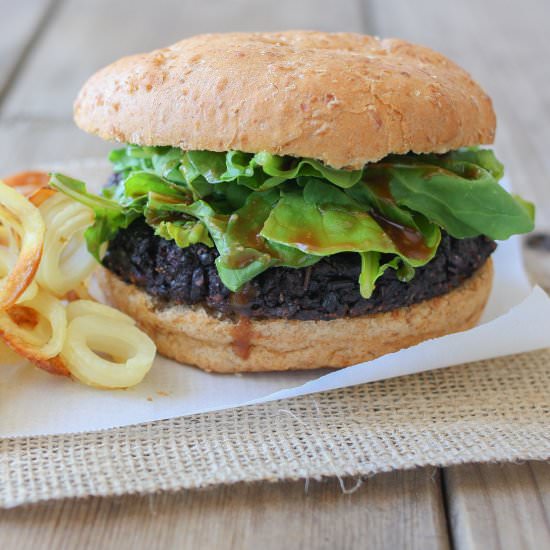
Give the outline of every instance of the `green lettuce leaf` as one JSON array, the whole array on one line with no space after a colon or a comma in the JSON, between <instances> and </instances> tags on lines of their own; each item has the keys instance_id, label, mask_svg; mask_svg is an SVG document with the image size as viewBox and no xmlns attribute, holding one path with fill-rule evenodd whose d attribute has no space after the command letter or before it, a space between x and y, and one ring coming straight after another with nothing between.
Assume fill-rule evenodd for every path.
<instances>
[{"instance_id":1,"label":"green lettuce leaf","mask_svg":"<svg viewBox=\"0 0 550 550\"><path fill-rule=\"evenodd\" d=\"M124 194L119 201L128 205L136 199L147 196L151 192L178 200L180 202L192 202L192 197L187 189L155 174L140 171L133 172L128 176L124 182Z\"/></svg>"},{"instance_id":2,"label":"green lettuce leaf","mask_svg":"<svg viewBox=\"0 0 550 550\"><path fill-rule=\"evenodd\" d=\"M326 203L321 206L307 201L301 191L285 192L270 214L261 231L261 235L266 239L299 249L310 254L324 256L346 251L376 250L383 252L393 252L394 248L392 241L367 211Z\"/></svg>"},{"instance_id":3,"label":"green lettuce leaf","mask_svg":"<svg viewBox=\"0 0 550 550\"><path fill-rule=\"evenodd\" d=\"M504 239L513 234L528 232L533 228L534 208L532 204L506 192L498 183L503 174L503 167L490 150L476 148L462 149L442 155L426 154L391 155L356 171L336 170L314 159L275 156L268 153L189 151L168 147L142 147L130 145L109 154L120 181L115 187L105 189L102 198L89 194L82 182L57 174L52 174L52 185L95 210L95 223L86 233L89 249L99 260L103 244L139 217L143 217L161 238L173 240L182 248L199 242L216 247L219 253L216 264L221 280L233 292L267 269L279 266L299 268L314 264L323 257L344 252L359 253L361 260L360 290L364 297L371 296L377 281L387 269L394 269L399 280L406 282L414 276L415 269L432 260L440 243L442 229L458 239L485 234L494 239Z\"/></svg>"},{"instance_id":4,"label":"green lettuce leaf","mask_svg":"<svg viewBox=\"0 0 550 550\"><path fill-rule=\"evenodd\" d=\"M299 250L266 240L259 234L274 205L279 199L279 191L256 192L249 196L244 205L230 215L221 214L205 201L197 201L188 205L168 202L162 197L151 195L147 207L150 216L154 215L158 219L164 214L174 215L176 213L200 220L200 224L207 229L220 255L215 261L221 279L225 286L235 292L247 282L267 269L278 266L305 267L317 262L319 258L304 253Z\"/></svg>"},{"instance_id":5,"label":"green lettuce leaf","mask_svg":"<svg viewBox=\"0 0 550 550\"><path fill-rule=\"evenodd\" d=\"M299 159L292 157L282 157L263 152L252 155L230 151L227 162L229 169L227 175L231 177L235 175L240 178L239 182L257 189L265 189L276 186L285 181L308 176L322 178L342 188L351 187L360 180L363 170L350 171L333 169L314 159ZM261 167L261 172L269 176L258 186L253 182L258 172L257 167ZM239 159L240 163L234 162L235 157ZM240 169L242 173L238 174Z\"/></svg>"},{"instance_id":6,"label":"green lettuce leaf","mask_svg":"<svg viewBox=\"0 0 550 550\"><path fill-rule=\"evenodd\" d=\"M416 156L408 155L412 158L416 158L420 163L446 167L449 161L458 161L472 165L476 165L486 170L498 181L504 176L504 166L496 157L491 149L484 149L477 147L470 147L451 151L442 155L428 154L414 155Z\"/></svg>"},{"instance_id":7,"label":"green lettuce leaf","mask_svg":"<svg viewBox=\"0 0 550 550\"><path fill-rule=\"evenodd\" d=\"M418 242L420 234L426 247L430 249L438 246L441 238L441 232L438 226L430 221L423 215L398 205L391 193L387 184L380 186L380 180L366 178L345 192L359 203L371 205L373 214L379 221L387 226L391 225L394 231L389 234L396 233L400 238L400 244L407 244L406 237ZM378 177L375 171L371 171L370 176ZM423 253L421 246L418 251L421 258ZM415 242L409 242L409 249Z\"/></svg>"},{"instance_id":8,"label":"green lettuce leaf","mask_svg":"<svg viewBox=\"0 0 550 550\"><path fill-rule=\"evenodd\" d=\"M134 170L154 172L162 177L178 183L184 183L191 187L199 185L203 198L206 190L211 188L203 185L234 181L255 190L265 190L279 185L285 181L304 176L320 177L342 188L351 187L361 179L362 170L351 171L334 169L314 159L302 159L291 157L283 157L264 152L252 154L235 151L224 152L198 151L183 151L177 148L163 147L141 147L130 145L124 148L113 151L109 157L116 172L127 173Z\"/></svg>"},{"instance_id":9,"label":"green lettuce leaf","mask_svg":"<svg viewBox=\"0 0 550 550\"><path fill-rule=\"evenodd\" d=\"M110 154L116 171L151 171L171 182L187 186L195 198L204 198L227 191L220 186L232 182L233 189L246 187L250 190L265 190L282 185L288 181L299 181L314 177L350 191L350 196L357 198L363 186L363 198L368 200L364 193L365 182L386 181L395 206L401 209L391 208L388 201L372 204L376 208L381 206L390 211L390 216L398 215L402 224L413 227L427 221L436 224L458 239L484 234L493 239L505 239L513 234L530 232L534 225L533 205L506 192L498 183L503 174L503 167L490 149L464 148L441 155L434 154L390 156L378 163L370 164L363 170L349 171L330 168L315 160L276 156L265 152L254 154L232 151L224 153L204 151L184 151L168 147L143 147L129 146ZM403 207L411 211L410 215L404 214Z\"/></svg>"},{"instance_id":10,"label":"green lettuce leaf","mask_svg":"<svg viewBox=\"0 0 550 550\"><path fill-rule=\"evenodd\" d=\"M220 255L215 262L222 281L229 289L235 291L242 287L245 283L271 267L283 266L296 267L305 267L318 261L317 257L305 253L295 248L274 243L262 236L261 232L266 220L279 198L279 194L276 190L251 194L244 206L228 217L224 232L213 237ZM209 228L210 221L205 218L204 222Z\"/></svg>"},{"instance_id":11,"label":"green lettuce leaf","mask_svg":"<svg viewBox=\"0 0 550 550\"><path fill-rule=\"evenodd\" d=\"M293 247L313 255L326 256L342 252L378 252L395 254L405 259L412 266L424 265L435 255L440 238L439 228L433 226L425 231L430 235L428 240L415 226L402 229L395 223L392 232L383 228L384 218L374 213L370 204L361 204L343 191L319 179L310 178L303 188L285 192L270 213L260 234L270 241ZM412 243L408 250L402 247L405 240L409 236L416 239L418 246L413 250Z\"/></svg>"},{"instance_id":12,"label":"green lettuce leaf","mask_svg":"<svg viewBox=\"0 0 550 550\"><path fill-rule=\"evenodd\" d=\"M531 232L534 227L534 205L509 193L498 184L497 178L502 177L503 169L490 150L461 150L438 157L430 155L391 157L381 163L366 166L364 180L374 182L386 181L396 204L423 215L430 221L439 225L455 238L465 238L484 235L496 240L504 240L515 234Z\"/></svg>"},{"instance_id":13,"label":"green lettuce leaf","mask_svg":"<svg viewBox=\"0 0 550 550\"><path fill-rule=\"evenodd\" d=\"M93 210L95 217L93 225L88 228L84 235L90 252L99 262L103 244L114 238L120 229L126 228L142 214L137 210L125 208L114 201L88 193L84 182L69 177L58 173L51 173L50 178L50 185Z\"/></svg>"},{"instance_id":14,"label":"green lettuce leaf","mask_svg":"<svg viewBox=\"0 0 550 550\"><path fill-rule=\"evenodd\" d=\"M378 278L380 278L388 268L398 269L400 258L394 257L391 261L384 264L380 263L381 254L378 252L360 252L361 262L361 271L359 279L360 291L361 295L365 298L370 298L375 288L375 284Z\"/></svg>"},{"instance_id":15,"label":"green lettuce leaf","mask_svg":"<svg viewBox=\"0 0 550 550\"><path fill-rule=\"evenodd\" d=\"M198 221L178 221L174 222L162 221L156 227L155 234L167 240L174 240L178 247L185 248L193 244L202 243L212 248L214 244L204 224Z\"/></svg>"}]
</instances>

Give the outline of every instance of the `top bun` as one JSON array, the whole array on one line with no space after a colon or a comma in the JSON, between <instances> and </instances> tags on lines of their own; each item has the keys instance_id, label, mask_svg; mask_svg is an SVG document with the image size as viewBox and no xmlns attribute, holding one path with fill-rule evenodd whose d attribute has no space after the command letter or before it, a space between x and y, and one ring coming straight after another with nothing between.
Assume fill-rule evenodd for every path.
<instances>
[{"instance_id":1,"label":"top bun","mask_svg":"<svg viewBox=\"0 0 550 550\"><path fill-rule=\"evenodd\" d=\"M396 39L382 39L357 34L290 31L278 33L239 33L200 35L181 41L170 47L121 59L96 73L82 88L74 107L75 122L84 130L106 139L141 145L168 145L188 150L267 152L274 154L316 158L335 168L357 168L391 154L443 152L465 146L493 143L495 129L495 117L490 99L465 71L442 55L427 48Z\"/></svg>"}]
</instances>

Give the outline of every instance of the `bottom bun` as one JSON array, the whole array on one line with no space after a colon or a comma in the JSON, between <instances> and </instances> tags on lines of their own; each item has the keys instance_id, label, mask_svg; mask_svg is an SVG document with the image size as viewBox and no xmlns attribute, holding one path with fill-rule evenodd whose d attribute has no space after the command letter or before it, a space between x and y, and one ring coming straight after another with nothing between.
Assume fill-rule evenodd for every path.
<instances>
[{"instance_id":1,"label":"bottom bun","mask_svg":"<svg viewBox=\"0 0 550 550\"><path fill-rule=\"evenodd\" d=\"M179 362L194 365L204 370L225 373L257 371L280 371L328 367L339 368L374 358L412 346L422 341L471 328L479 320L488 299L492 285L493 268L491 259L459 287L444 295L406 307L383 313L351 318L343 318L327 321L310 321L275 319L260 320L245 318L238 322L216 318L201 306L175 306L157 309L152 298L137 287L127 284L105 269L101 269L98 276L100 285L111 304L133 317L155 342L160 353Z\"/></svg>"}]
</instances>

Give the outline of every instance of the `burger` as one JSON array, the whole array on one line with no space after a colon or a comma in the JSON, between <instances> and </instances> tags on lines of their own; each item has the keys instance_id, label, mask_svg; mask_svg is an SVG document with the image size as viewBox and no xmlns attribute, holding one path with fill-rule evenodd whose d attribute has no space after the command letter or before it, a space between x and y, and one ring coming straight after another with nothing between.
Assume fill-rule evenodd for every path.
<instances>
[{"instance_id":1,"label":"burger","mask_svg":"<svg viewBox=\"0 0 550 550\"><path fill-rule=\"evenodd\" d=\"M99 197L87 191L85 183L55 172L50 184L93 209L96 222L85 232L89 250L103 264L98 278L109 302L135 318L165 356L215 372L264 371L342 367L405 348L421 341L472 327L479 319L491 291L493 242L533 230L533 206L499 186L504 168L489 148L495 136L495 116L490 99L466 72L438 52L405 41L352 34L293 31L277 33L233 33L196 36L159 51L122 58L89 78L74 105L75 122L86 132L124 144L110 153L114 173Z\"/></svg>"}]
</instances>

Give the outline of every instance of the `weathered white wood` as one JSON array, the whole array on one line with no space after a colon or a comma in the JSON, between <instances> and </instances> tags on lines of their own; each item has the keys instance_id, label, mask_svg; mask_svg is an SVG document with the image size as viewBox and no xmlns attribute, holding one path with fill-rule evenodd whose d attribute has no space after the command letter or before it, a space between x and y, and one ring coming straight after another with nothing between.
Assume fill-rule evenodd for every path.
<instances>
[{"instance_id":1,"label":"weathered white wood","mask_svg":"<svg viewBox=\"0 0 550 550\"><path fill-rule=\"evenodd\" d=\"M70 118L73 100L84 81L96 70L124 55L166 46L187 36L205 32L271 30L295 28L362 31L362 20L357 0L299 0L239 0L235 1L215 0L184 0L176 2L172 0L138 1L132 0L95 0L91 2L83 0L65 0L55 19L46 31L39 47L30 54L25 72L13 87L2 112L5 117L29 116Z\"/></svg>"},{"instance_id":2,"label":"weathered white wood","mask_svg":"<svg viewBox=\"0 0 550 550\"><path fill-rule=\"evenodd\" d=\"M520 193L536 202L539 227L550 228L550 103L547 98L550 87L550 37L548 30L550 3L544 0L529 0L519 3L503 3L496 0L464 0L460 2L437 2L433 0L368 0L378 33L383 36L398 36L427 45L446 54L473 74L493 98L498 120L496 148L505 164L514 186ZM550 548L549 519L550 465L532 464L528 465L506 465L464 466L446 470L447 493L452 520L451 526L456 548Z\"/></svg>"},{"instance_id":3,"label":"weathered white wood","mask_svg":"<svg viewBox=\"0 0 550 550\"><path fill-rule=\"evenodd\" d=\"M536 549L550 548L550 463L527 463L520 465L507 464L499 465L465 465L446 469L445 475L450 523L454 546L458 550Z\"/></svg>"},{"instance_id":4,"label":"weathered white wood","mask_svg":"<svg viewBox=\"0 0 550 550\"><path fill-rule=\"evenodd\" d=\"M0 15L2 23L0 29L0 99L4 93L5 89L10 85L12 78L24 54L52 3L50 0L0 0Z\"/></svg>"},{"instance_id":5,"label":"weathered white wood","mask_svg":"<svg viewBox=\"0 0 550 550\"><path fill-rule=\"evenodd\" d=\"M370 550L403 548L424 550L449 548L437 476L435 469L423 469L415 471L385 474L372 478L351 494L343 494L338 481L311 482L306 495L303 482L272 484L242 484L210 490L152 496L60 502L0 512L0 529L3 549L42 548L117 549L162 548L263 549L293 548L344 549L366 548ZM354 487L356 481L346 480L346 487Z\"/></svg>"},{"instance_id":6,"label":"weathered white wood","mask_svg":"<svg viewBox=\"0 0 550 550\"><path fill-rule=\"evenodd\" d=\"M50 168L53 162L61 162L93 157L98 158L104 158L113 145L83 132L76 127L71 120L34 120L11 120L0 123L0 178L15 172L26 170L30 168Z\"/></svg>"}]
</instances>

